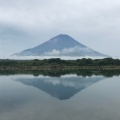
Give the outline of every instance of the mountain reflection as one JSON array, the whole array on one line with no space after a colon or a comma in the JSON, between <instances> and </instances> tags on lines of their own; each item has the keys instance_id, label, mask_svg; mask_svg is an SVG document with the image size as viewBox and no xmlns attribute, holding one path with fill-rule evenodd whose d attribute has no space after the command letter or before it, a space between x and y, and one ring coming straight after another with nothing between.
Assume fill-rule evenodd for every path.
<instances>
[{"instance_id":1,"label":"mountain reflection","mask_svg":"<svg viewBox=\"0 0 120 120\"><path fill-rule=\"evenodd\" d=\"M85 89L91 85L104 79L106 77L101 76L97 76L85 77L74 75L66 75L59 77L53 77L43 76L41 75L37 77L29 77L31 78L27 77L17 78L16 81L18 81L24 84L25 85L33 86L34 87L39 89L60 100L65 100L69 99L75 95L77 93L83 90L84 89Z\"/></svg>"}]
</instances>

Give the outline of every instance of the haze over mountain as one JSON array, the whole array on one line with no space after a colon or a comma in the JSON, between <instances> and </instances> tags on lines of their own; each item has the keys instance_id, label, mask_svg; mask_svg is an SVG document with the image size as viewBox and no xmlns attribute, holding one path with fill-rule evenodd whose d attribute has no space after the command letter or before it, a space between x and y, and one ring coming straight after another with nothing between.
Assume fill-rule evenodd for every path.
<instances>
[{"instance_id":1,"label":"haze over mountain","mask_svg":"<svg viewBox=\"0 0 120 120\"><path fill-rule=\"evenodd\" d=\"M44 43L33 48L27 49L13 55L20 56L57 56L57 57L61 56L78 57L84 57L88 56L95 57L107 57L107 55L105 55L94 50L78 42L74 39L68 35L62 34L59 35L45 42Z\"/></svg>"}]
</instances>

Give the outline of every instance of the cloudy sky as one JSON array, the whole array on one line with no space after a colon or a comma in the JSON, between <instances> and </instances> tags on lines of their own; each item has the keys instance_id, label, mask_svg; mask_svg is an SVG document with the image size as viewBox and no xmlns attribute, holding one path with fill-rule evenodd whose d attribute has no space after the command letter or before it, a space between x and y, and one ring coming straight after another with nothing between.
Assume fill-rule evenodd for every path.
<instances>
[{"instance_id":1,"label":"cloudy sky","mask_svg":"<svg viewBox=\"0 0 120 120\"><path fill-rule=\"evenodd\" d=\"M31 48L42 43L59 34L67 34L71 36L83 44L93 49L105 54L112 56L120 57L120 0L0 0L0 58L7 58L12 54L18 52L27 48Z\"/></svg>"}]
</instances>

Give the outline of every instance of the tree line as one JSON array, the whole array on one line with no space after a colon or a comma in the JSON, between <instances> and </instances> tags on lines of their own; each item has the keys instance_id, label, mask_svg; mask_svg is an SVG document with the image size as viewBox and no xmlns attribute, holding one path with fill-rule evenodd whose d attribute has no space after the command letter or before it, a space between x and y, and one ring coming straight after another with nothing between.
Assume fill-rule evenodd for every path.
<instances>
[{"instance_id":1,"label":"tree line","mask_svg":"<svg viewBox=\"0 0 120 120\"><path fill-rule=\"evenodd\" d=\"M20 67L25 66L53 66L57 65L62 66L120 66L120 60L118 59L109 58L99 59L93 59L95 60L88 58L89 59L84 58L75 60L62 60L59 58L50 58L52 59L37 60L39 59L29 60L14 60L6 59L2 60L1 58L0 62L0 66L22 66Z\"/></svg>"}]
</instances>

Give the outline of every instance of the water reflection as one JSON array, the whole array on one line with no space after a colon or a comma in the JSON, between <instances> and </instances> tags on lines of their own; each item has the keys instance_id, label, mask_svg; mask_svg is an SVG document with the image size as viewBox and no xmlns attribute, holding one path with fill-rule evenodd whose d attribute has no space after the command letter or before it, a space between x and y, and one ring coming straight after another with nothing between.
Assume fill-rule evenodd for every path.
<instances>
[{"instance_id":1,"label":"water reflection","mask_svg":"<svg viewBox=\"0 0 120 120\"><path fill-rule=\"evenodd\" d=\"M37 77L33 77L27 78L26 77L16 78L16 81L23 83L25 85L32 86L39 89L60 100L65 100L69 99L75 95L77 93L97 82L98 82L104 79L106 77L100 76L96 76L86 77L78 76L74 74L72 76L72 74L70 75L66 75L59 77L55 77L43 76L41 75Z\"/></svg>"},{"instance_id":2,"label":"water reflection","mask_svg":"<svg viewBox=\"0 0 120 120\"><path fill-rule=\"evenodd\" d=\"M32 75L0 75L0 120L62 120L116 120L120 120L120 113L119 115L120 107L120 96L118 91L120 91L120 76L109 77L105 77L100 75L96 76L97 75L88 76L82 77L84 76L78 76L75 74L71 74L67 75L63 75L60 77L55 76L53 77L40 75L36 77Z\"/></svg>"},{"instance_id":3,"label":"water reflection","mask_svg":"<svg viewBox=\"0 0 120 120\"><path fill-rule=\"evenodd\" d=\"M38 70L40 71L36 70L20 70L16 71L18 70L13 71L15 70L11 71L10 70L2 71L0 69L0 75L19 75L17 74L21 75L19 74L29 75L33 75L37 77L40 75L55 77L60 77L61 75L72 74L76 74L76 75L85 77L87 76L92 77L90 76L97 75L95 76L101 75L107 77L119 76L120 74L120 70L108 70L110 69L106 70L91 70L93 69L89 70L88 69L86 70L81 70L77 69L79 70L51 70L53 71L49 70Z\"/></svg>"}]
</instances>

